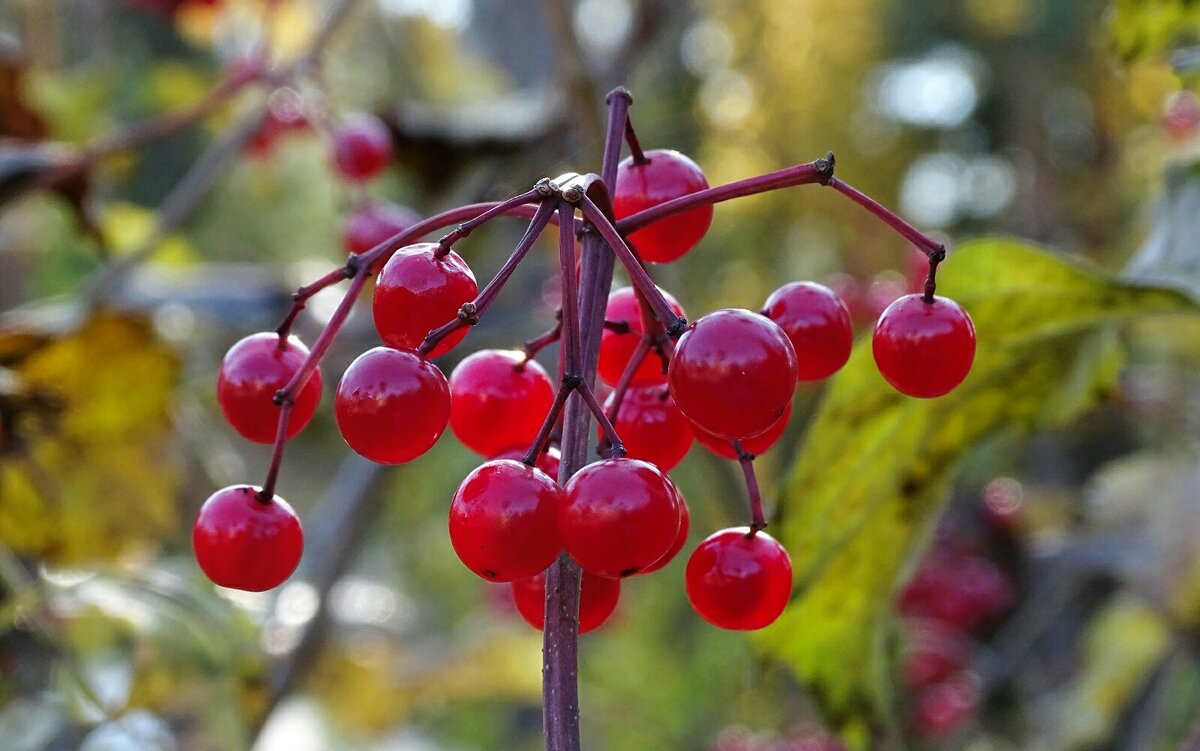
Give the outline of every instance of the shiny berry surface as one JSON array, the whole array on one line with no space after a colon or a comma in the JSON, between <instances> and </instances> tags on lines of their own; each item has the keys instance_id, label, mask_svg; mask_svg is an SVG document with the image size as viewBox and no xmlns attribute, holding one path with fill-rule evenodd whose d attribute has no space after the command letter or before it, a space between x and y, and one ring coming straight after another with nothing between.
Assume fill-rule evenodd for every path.
<instances>
[{"instance_id":1,"label":"shiny berry surface","mask_svg":"<svg viewBox=\"0 0 1200 751\"><path fill-rule=\"evenodd\" d=\"M420 217L412 210L402 205L390 202L375 202L361 205L346 215L342 223L341 236L343 245L347 253L363 254L396 235L410 228L420 221Z\"/></svg>"},{"instance_id":2,"label":"shiny berry surface","mask_svg":"<svg viewBox=\"0 0 1200 751\"><path fill-rule=\"evenodd\" d=\"M849 358L853 343L853 329L849 310L843 301L828 287L814 282L791 282L771 293L764 305L762 313L779 325L792 343L797 359L799 381L811 381L825 379L837 372Z\"/></svg>"},{"instance_id":3,"label":"shiny berry surface","mask_svg":"<svg viewBox=\"0 0 1200 751\"><path fill-rule=\"evenodd\" d=\"M636 574L655 563L666 554L676 540L681 521L678 495L669 479L655 466L637 459L619 458L604 460L587 466L575 474L565 486L566 498L559 511L559 531L564 548L583 569L597 575L615 578Z\"/></svg>"},{"instance_id":4,"label":"shiny berry surface","mask_svg":"<svg viewBox=\"0 0 1200 751\"><path fill-rule=\"evenodd\" d=\"M622 287L612 292L609 297L605 315L607 321L626 321L631 329L626 333L618 333L606 328L602 334L597 372L598 376L611 385L616 385L639 344L644 330L635 290L631 287ZM663 371L661 358L652 349L646 356L634 374L631 383L637 385L665 383L668 377ZM686 313L674 297L664 290L663 294L674 313L686 317Z\"/></svg>"},{"instance_id":5,"label":"shiny berry surface","mask_svg":"<svg viewBox=\"0 0 1200 751\"><path fill-rule=\"evenodd\" d=\"M524 362L524 355L518 351L482 350L469 356L459 363L450 376L450 389L453 395L450 425L456 437L468 448L485 456L492 456L516 446L531 445L555 398L554 388L545 370L535 361Z\"/></svg>"},{"instance_id":6,"label":"shiny berry surface","mask_svg":"<svg viewBox=\"0 0 1200 751\"><path fill-rule=\"evenodd\" d=\"M347 444L366 459L385 464L398 464L412 460L429 450L445 430L450 413L450 393L445 377L437 367L412 352L377 346L363 353L351 363L339 383L335 398L335 414L340 431Z\"/></svg>"},{"instance_id":7,"label":"shiny berry surface","mask_svg":"<svg viewBox=\"0 0 1200 751\"><path fill-rule=\"evenodd\" d=\"M582 575L579 611L579 633L583 634L595 630L609 618L616 608L620 593L620 580L602 577L584 571ZM524 620L537 630L543 630L545 617L545 585L546 573L542 572L534 577L513 581L511 587L514 604Z\"/></svg>"},{"instance_id":8,"label":"shiny berry surface","mask_svg":"<svg viewBox=\"0 0 1200 751\"><path fill-rule=\"evenodd\" d=\"M360 113L347 119L334 130L333 137L333 160L338 173L345 179L352 182L363 182L376 176L386 168L392 153L392 136L386 125L378 118L372 115Z\"/></svg>"},{"instance_id":9,"label":"shiny berry surface","mask_svg":"<svg viewBox=\"0 0 1200 751\"><path fill-rule=\"evenodd\" d=\"M695 439L690 424L679 410L666 386L630 387L625 394L614 422L614 426L623 443L629 458L645 460L666 473L677 466L687 453ZM613 398L611 394L604 405L605 414L612 415Z\"/></svg>"},{"instance_id":10,"label":"shiny berry surface","mask_svg":"<svg viewBox=\"0 0 1200 751\"><path fill-rule=\"evenodd\" d=\"M276 495L268 504L259 501L260 488L242 485L226 487L211 495L201 507L193 528L192 541L196 560L207 577L216 584L224 587L254 592L264 591L279 585L291 575L299 563L303 548L303 533L299 519L288 503Z\"/></svg>"},{"instance_id":11,"label":"shiny berry surface","mask_svg":"<svg viewBox=\"0 0 1200 751\"><path fill-rule=\"evenodd\" d=\"M376 329L386 344L397 349L417 349L431 330L455 319L461 305L474 299L478 291L476 280L471 270L459 255L452 251L439 259L436 254L437 243L421 243L402 248L392 255L379 273L373 296L373 312ZM467 335L469 328L465 327L441 339L428 356L433 357L447 353Z\"/></svg>"},{"instance_id":12,"label":"shiny berry surface","mask_svg":"<svg viewBox=\"0 0 1200 751\"><path fill-rule=\"evenodd\" d=\"M618 167L613 203L614 213L618 220L673 199L707 189L709 185L700 167L687 156L672 150L652 150L645 152L647 163L635 164L632 156L621 161ZM711 224L714 209L709 205L695 208L660 220L631 233L628 238L644 261L656 263L670 262L687 253L701 240Z\"/></svg>"},{"instance_id":13,"label":"shiny berry surface","mask_svg":"<svg viewBox=\"0 0 1200 751\"><path fill-rule=\"evenodd\" d=\"M538 454L535 460L535 466L551 478L557 480L559 473L561 458L559 449L552 446ZM490 459L509 459L522 462L528 447L515 447L495 455Z\"/></svg>"},{"instance_id":14,"label":"shiny berry surface","mask_svg":"<svg viewBox=\"0 0 1200 751\"><path fill-rule=\"evenodd\" d=\"M563 492L555 481L540 470L512 460L488 461L474 470L463 480L454 495L449 511L449 534L454 550L467 568L485 579L501 582L530 577L545 570L557 557L561 550L557 530L557 514Z\"/></svg>"},{"instance_id":15,"label":"shiny berry surface","mask_svg":"<svg viewBox=\"0 0 1200 751\"><path fill-rule=\"evenodd\" d=\"M670 391L681 411L699 428L719 436L734 439L757 435L769 429L783 415L791 401L797 381L797 358L790 341L782 329L765 316L742 309L724 309L705 315L693 323L679 340L672 358L669 375Z\"/></svg>"},{"instance_id":16,"label":"shiny berry surface","mask_svg":"<svg viewBox=\"0 0 1200 751\"><path fill-rule=\"evenodd\" d=\"M970 371L976 348L975 330L970 317L957 303L942 297L935 297L932 303L926 303L921 294L911 294L895 300L883 313L876 324L873 337L873 353L878 369L887 381L900 392L912 397L932 398L944 395L960 384Z\"/></svg>"},{"instance_id":17,"label":"shiny berry surface","mask_svg":"<svg viewBox=\"0 0 1200 751\"><path fill-rule=\"evenodd\" d=\"M792 570L790 558L782 546L772 537L761 531L751 536L748 526L721 530L705 539L690 557L685 574L687 595L695 611L707 621L721 628L733 630L753 630L763 628L776 620L787 605L792 587Z\"/></svg>"},{"instance_id":18,"label":"shiny berry surface","mask_svg":"<svg viewBox=\"0 0 1200 751\"><path fill-rule=\"evenodd\" d=\"M785 432L792 413L792 405L789 401L784 413L772 426L762 433L745 439L739 439L744 451L755 456L762 455L772 447ZM725 439L693 426L693 433L697 442L713 453L724 458L735 460L739 458L729 439Z\"/></svg>"},{"instance_id":19,"label":"shiny berry surface","mask_svg":"<svg viewBox=\"0 0 1200 751\"><path fill-rule=\"evenodd\" d=\"M260 332L246 337L234 344L224 357L219 370L217 385L217 398L227 421L244 438L257 443L270 444L275 441L281 408L274 403L275 394L286 385L308 357L310 351L293 335L282 344L275 332ZM286 437L290 439L303 429L311 419L319 403L322 389L321 375L317 368L299 391L288 422Z\"/></svg>"},{"instance_id":20,"label":"shiny berry surface","mask_svg":"<svg viewBox=\"0 0 1200 751\"><path fill-rule=\"evenodd\" d=\"M678 554L686 544L690 530L690 512L685 499L672 482L672 487L675 491L680 513L680 526L675 541L665 554L655 562L638 573L645 575L657 571L665 566L675 559Z\"/></svg>"}]
</instances>

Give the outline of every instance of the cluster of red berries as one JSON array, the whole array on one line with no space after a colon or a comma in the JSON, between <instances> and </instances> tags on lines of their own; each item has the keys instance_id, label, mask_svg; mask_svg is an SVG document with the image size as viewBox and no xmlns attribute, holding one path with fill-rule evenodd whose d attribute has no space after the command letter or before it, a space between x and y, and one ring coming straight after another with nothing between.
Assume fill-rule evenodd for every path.
<instances>
[{"instance_id":1,"label":"cluster of red berries","mask_svg":"<svg viewBox=\"0 0 1200 751\"><path fill-rule=\"evenodd\" d=\"M668 262L681 257L699 242L712 220L712 205L699 205L627 233L633 249L635 286L610 293L597 373L614 388L603 406L565 358L557 385L527 351L483 350L462 359L447 378L429 358L445 354L460 343L490 301L492 284L481 293L469 265L450 247L463 228L437 242L400 247L378 270L372 309L382 345L361 354L345 371L334 393L335 420L348 446L367 459L386 464L406 463L429 450L448 427L463 445L488 459L463 479L449 506L449 538L466 567L488 581L511 582L514 600L525 619L539 628L544 620L545 570L565 551L584 571L580 608L580 631L600 626L616 605L622 578L662 569L685 546L690 526L687 504L668 475L697 439L715 453L740 461L747 473L752 515L751 525L718 531L699 544L686 565L686 591L693 608L709 623L736 630L761 629L780 616L792 592L792 570L788 553L762 529L766 523L751 465L754 455L769 449L786 427L797 382L829 378L849 359L853 335L848 307L828 288L810 281L787 284L770 295L760 312L730 308L709 313L684 328L682 306L650 283L641 262ZM265 490L240 485L220 491L203 504L193 538L200 565L218 585L259 590L281 583L298 563L301 545L300 523L268 484ZM305 383L293 383L310 354L297 339L264 332L237 342L221 364L218 399L233 428L252 441L281 444L305 426L319 401L322 380L314 365ZM886 308L875 327L874 354L882 375L904 394L937 397L961 383L971 365L975 341L970 319L954 302L933 295L931 285L925 294L902 297ZM636 152L618 166L613 208L617 221L709 187L698 166L678 151ZM577 391L598 419L603 459L560 478L552 444L565 399ZM346 179L366 180L387 162L381 136L357 119L337 139L335 164ZM553 334L568 352L577 333L565 310ZM281 419L277 402L290 395L290 417ZM564 261L563 288L577 284ZM559 193L558 208L570 216L570 202ZM575 295L564 289L564 307Z\"/></svg>"}]
</instances>

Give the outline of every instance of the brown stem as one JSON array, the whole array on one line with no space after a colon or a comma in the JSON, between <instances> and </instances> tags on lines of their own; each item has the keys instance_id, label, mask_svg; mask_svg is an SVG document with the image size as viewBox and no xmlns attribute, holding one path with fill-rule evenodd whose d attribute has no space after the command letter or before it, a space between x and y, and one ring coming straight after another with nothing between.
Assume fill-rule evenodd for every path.
<instances>
[{"instance_id":1,"label":"brown stem","mask_svg":"<svg viewBox=\"0 0 1200 751\"><path fill-rule=\"evenodd\" d=\"M646 156L641 146L632 123L632 119L627 119L626 126L624 133L624 138L630 150L633 164L638 165L647 164L650 160Z\"/></svg>"},{"instance_id":2,"label":"brown stem","mask_svg":"<svg viewBox=\"0 0 1200 751\"><path fill-rule=\"evenodd\" d=\"M731 442L738 455L738 459L743 472L747 488L751 510L752 519L749 536L753 536L758 531L765 528L767 524L760 491L753 465L754 455L747 452L742 448L740 441L735 440Z\"/></svg>"}]
</instances>

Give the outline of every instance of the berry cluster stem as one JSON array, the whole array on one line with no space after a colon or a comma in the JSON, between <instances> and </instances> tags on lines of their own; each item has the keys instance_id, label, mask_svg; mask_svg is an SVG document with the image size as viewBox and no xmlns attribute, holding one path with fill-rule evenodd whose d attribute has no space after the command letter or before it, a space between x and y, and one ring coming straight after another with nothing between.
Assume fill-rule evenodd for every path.
<instances>
[{"instance_id":1,"label":"berry cluster stem","mask_svg":"<svg viewBox=\"0 0 1200 751\"><path fill-rule=\"evenodd\" d=\"M755 456L745 451L739 441L735 440L731 442L738 456L738 460L743 472L747 488L752 519L750 527L752 536L758 531L765 528L767 524L761 494L753 464Z\"/></svg>"}]
</instances>

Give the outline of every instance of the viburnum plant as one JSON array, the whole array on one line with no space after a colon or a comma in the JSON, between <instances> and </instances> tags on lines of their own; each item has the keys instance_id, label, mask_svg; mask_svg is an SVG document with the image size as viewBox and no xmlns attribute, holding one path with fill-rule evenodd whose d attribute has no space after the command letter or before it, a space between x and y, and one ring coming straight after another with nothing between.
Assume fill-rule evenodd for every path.
<instances>
[{"instance_id":1,"label":"viburnum plant","mask_svg":"<svg viewBox=\"0 0 1200 751\"><path fill-rule=\"evenodd\" d=\"M312 418L321 394L320 362L370 279L377 275L373 303L374 322L384 345L363 353L347 368L336 389L333 412L349 447L375 462L397 465L421 457L449 428L463 444L487 459L461 482L449 504L449 541L466 567L488 581L509 582L520 615L544 633L545 734L548 749L578 749L577 634L599 627L616 607L622 578L655 572L682 551L690 528L687 503L668 475L697 438L710 451L741 463L749 496L747 525L713 532L688 556L686 594L699 616L722 629L749 630L769 626L786 607L793 585L789 555L771 535L754 471L754 457L770 448L786 426L797 381L823 380L838 371L850 356L853 336L848 308L832 290L812 282L788 282L773 293L758 311L724 308L687 322L681 304L653 283L646 264L674 262L699 243L711 222L715 202L807 183L827 186L862 206L919 248L929 259L923 292L900 297L881 314L873 335L873 352L882 376L907 396L926 398L947 394L968 375L975 349L974 328L965 310L935 293L935 274L946 253L943 246L834 175L834 155L711 189L695 162L674 150L642 151L628 115L632 97L620 87L608 96L608 126L601 172L540 179L530 190L503 201L462 206L405 226L407 218L352 217L347 230L349 261L294 293L294 307L276 331L251 335L231 347L220 368L218 399L232 427L251 441L274 444L264 485L220 489L202 505L192 537L202 570L218 585L253 591L270 589L288 578L300 560L304 537L297 515L274 491L285 444ZM431 358L448 353L479 322L538 237L551 223L558 227L562 303L554 327L517 351L483 350L464 358L447 378ZM529 218L530 225L503 268L482 288L453 246L501 214ZM391 153L386 130L367 118L350 119L334 133L334 166L350 182L367 180L382 169ZM296 317L315 293L345 279L350 288L310 350L289 332ZM558 373L551 375L533 358L543 347L559 343ZM621 262L633 286L610 290L615 262ZM597 424L599 461L588 463L593 418ZM597 394L596 375L613 387L603 404ZM453 227L436 242L417 242L431 233ZM623 140L631 155L619 160Z\"/></svg>"}]
</instances>

